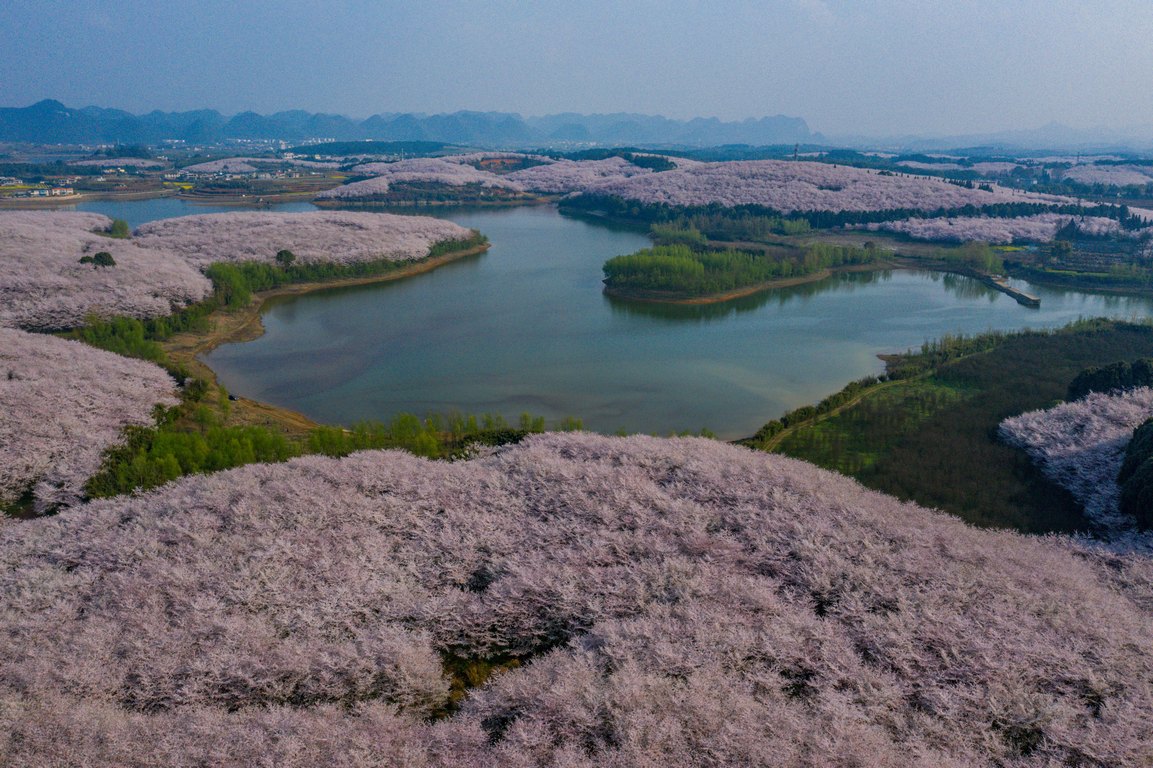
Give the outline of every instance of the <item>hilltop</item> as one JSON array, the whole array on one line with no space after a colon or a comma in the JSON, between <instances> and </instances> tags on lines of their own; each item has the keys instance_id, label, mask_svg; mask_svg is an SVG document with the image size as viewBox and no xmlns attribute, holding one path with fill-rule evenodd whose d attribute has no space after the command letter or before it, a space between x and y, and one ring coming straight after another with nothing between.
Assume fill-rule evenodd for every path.
<instances>
[{"instance_id":1,"label":"hilltop","mask_svg":"<svg viewBox=\"0 0 1153 768\"><path fill-rule=\"evenodd\" d=\"M362 452L341 460L311 457L181 480L150 493L101 501L0 529L0 734L0 759L9 764L153 765L157 764L638 766L741 765L1137 765L1147 761L1153 670L1152 567L1148 558L1103 553L1064 541L973 529L957 520L874 492L812 465L699 439L616 438L552 433L461 463L434 462L395 452Z\"/></svg>"}]
</instances>

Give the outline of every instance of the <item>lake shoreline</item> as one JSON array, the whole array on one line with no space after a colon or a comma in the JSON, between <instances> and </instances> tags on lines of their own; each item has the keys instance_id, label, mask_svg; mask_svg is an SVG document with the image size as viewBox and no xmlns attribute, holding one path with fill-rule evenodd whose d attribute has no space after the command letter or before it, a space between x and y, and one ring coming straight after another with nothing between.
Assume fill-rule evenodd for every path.
<instances>
[{"instance_id":1,"label":"lake shoreline","mask_svg":"<svg viewBox=\"0 0 1153 768\"><path fill-rule=\"evenodd\" d=\"M12 197L0 198L0 210L32 210L46 208L66 207L85 202L104 202L135 201L173 197L177 197L177 191L169 189L131 192L82 192L64 196L36 197Z\"/></svg>"},{"instance_id":2,"label":"lake shoreline","mask_svg":"<svg viewBox=\"0 0 1153 768\"><path fill-rule=\"evenodd\" d=\"M207 317L211 327L206 331L192 331L176 334L160 344L172 362L185 366L193 375L220 386L216 372L200 358L223 344L250 341L261 337L265 331L262 316L268 302L279 297L302 295L323 290L385 283L429 272L449 263L484 253L491 245L485 244L415 261L392 271L378 275L291 284L255 293L247 306L239 309L218 309ZM291 409L244 397L234 396L233 407L248 411L249 418L258 423L274 422L288 433L301 434L325 425Z\"/></svg>"}]
</instances>

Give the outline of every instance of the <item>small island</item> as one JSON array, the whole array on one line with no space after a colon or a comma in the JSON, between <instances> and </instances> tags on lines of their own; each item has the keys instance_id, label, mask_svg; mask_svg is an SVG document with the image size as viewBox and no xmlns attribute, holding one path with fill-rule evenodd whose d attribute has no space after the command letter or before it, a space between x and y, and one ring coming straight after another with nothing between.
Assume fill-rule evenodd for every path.
<instances>
[{"instance_id":1,"label":"small island","mask_svg":"<svg viewBox=\"0 0 1153 768\"><path fill-rule=\"evenodd\" d=\"M702 303L723 301L774 287L783 287L826 278L832 270L873 265L877 261L875 248L831 245L823 243L813 243L805 247L767 246L754 250L711 246L702 238L695 246L684 243L658 245L632 254L614 257L604 264L605 292L612 296L639 300L684 303Z\"/></svg>"}]
</instances>

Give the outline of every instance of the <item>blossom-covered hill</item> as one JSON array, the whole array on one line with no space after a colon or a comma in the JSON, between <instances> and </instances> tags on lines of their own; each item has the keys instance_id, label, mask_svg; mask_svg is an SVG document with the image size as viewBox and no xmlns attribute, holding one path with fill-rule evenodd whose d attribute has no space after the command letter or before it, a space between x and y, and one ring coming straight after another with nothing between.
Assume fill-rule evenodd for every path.
<instances>
[{"instance_id":1,"label":"blossom-covered hill","mask_svg":"<svg viewBox=\"0 0 1153 768\"><path fill-rule=\"evenodd\" d=\"M167 315L174 309L206 297L211 291L211 283L196 269L170 253L160 244L145 244L132 240L111 239L95 233L110 228L112 220L102 215L76 212L0 212L0 325L33 329L58 329L80 325L89 313L142 318ZM98 268L78 262L80 258L108 251L115 261L115 266Z\"/></svg>"},{"instance_id":2,"label":"blossom-covered hill","mask_svg":"<svg viewBox=\"0 0 1153 768\"><path fill-rule=\"evenodd\" d=\"M1148 724L1153 711L1153 570L1146 558L1098 555L1047 540L982 530L873 492L808 464L703 440L551 434L467 462L437 463L394 452L365 452L340 460L311 457L179 481L149 494L90 503L53 518L11 525L0 532L0 759L11 765L568 766L924 765L1143 765L1149 760ZM454 708L441 660L520 659Z\"/></svg>"},{"instance_id":3,"label":"blossom-covered hill","mask_svg":"<svg viewBox=\"0 0 1153 768\"><path fill-rule=\"evenodd\" d=\"M354 199L387 194L393 185L412 182L430 183L450 187L476 186L483 188L518 193L524 192L524 187L499 175L482 170L461 162L452 162L439 158L418 158L393 162L378 162L359 165L353 168L355 173L370 174L371 178L327 190L317 195L317 200L331 200Z\"/></svg>"},{"instance_id":4,"label":"blossom-covered hill","mask_svg":"<svg viewBox=\"0 0 1153 768\"><path fill-rule=\"evenodd\" d=\"M342 264L387 259L398 261L420 259L428 254L430 246L441 241L467 239L472 231L451 222L428 217L349 212L311 211L296 213L251 212L211 214L164 219L147 223L137 229L134 240L138 244L165 250L200 269L216 262L255 261L274 263L277 252L283 249L291 250L301 263L328 262Z\"/></svg>"},{"instance_id":5,"label":"blossom-covered hill","mask_svg":"<svg viewBox=\"0 0 1153 768\"><path fill-rule=\"evenodd\" d=\"M1127 391L1111 393L1093 392L1080 399L1044 410L1030 412L1005 420L999 428L1000 435L1009 444L1025 450L1047 476L1070 491L1084 507L1086 514L1099 528L1099 533L1115 544L1153 550L1153 538L1136 534L1134 520L1121 514L1118 504L1120 490L1116 479L1135 428L1153 416L1153 389L1144 386Z\"/></svg>"},{"instance_id":6,"label":"blossom-covered hill","mask_svg":"<svg viewBox=\"0 0 1153 768\"><path fill-rule=\"evenodd\" d=\"M1074 166L1063 173L1062 179L1087 184L1098 184L1109 186L1121 187L1131 185L1144 186L1153 183L1153 170L1149 166L1080 164Z\"/></svg>"},{"instance_id":7,"label":"blossom-covered hill","mask_svg":"<svg viewBox=\"0 0 1153 768\"><path fill-rule=\"evenodd\" d=\"M522 185L527 189L552 194L591 190L606 182L626 179L639 175L652 173L651 169L640 167L621 157L610 157L602 160L561 160L512 172L505 177Z\"/></svg>"},{"instance_id":8,"label":"blossom-covered hill","mask_svg":"<svg viewBox=\"0 0 1153 768\"><path fill-rule=\"evenodd\" d=\"M121 440L125 425L150 423L154 404L175 404L174 382L161 368L150 363L121 357L77 342L0 327L0 506L13 503L32 486L35 511L42 513L58 505L78 503L84 483L99 469L104 451Z\"/></svg>"},{"instance_id":9,"label":"blossom-covered hill","mask_svg":"<svg viewBox=\"0 0 1153 768\"><path fill-rule=\"evenodd\" d=\"M992 244L1010 244L1016 242L1050 242L1063 227L1074 221L1081 234L1099 237L1106 236L1136 238L1153 233L1153 228L1132 231L1123 229L1117 220L1090 216L1073 217L1067 214L1044 213L1035 215L1012 218L979 217L913 218L865 225L870 231L887 231L901 233L916 239L957 242L980 241Z\"/></svg>"},{"instance_id":10,"label":"blossom-covered hill","mask_svg":"<svg viewBox=\"0 0 1153 768\"><path fill-rule=\"evenodd\" d=\"M704 163L597 185L596 192L648 204L665 204L675 206L720 206L761 205L786 213L802 211L860 211L906 209L928 211L1011 202L1042 203L1069 203L1071 199L1016 191L992 185L990 189L966 188L935 177L886 173L866 169L815 162L761 160Z\"/></svg>"},{"instance_id":11,"label":"blossom-covered hill","mask_svg":"<svg viewBox=\"0 0 1153 768\"><path fill-rule=\"evenodd\" d=\"M301 263L332 262L342 264L383 259L410 260L424 257L435 242L468 239L471 231L451 222L425 217L319 211L298 213L245 212L201 215L162 220L142 225L131 239L113 239L96 233L109 228L112 219L96 214L68 212L0 212L0 325L37 330L51 330L81 326L89 314L143 318L162 316L211 294L212 284L200 271L214 262L259 261L273 263L279 249L293 250ZM95 268L78 260L103 251L111 255L116 266Z\"/></svg>"},{"instance_id":12,"label":"blossom-covered hill","mask_svg":"<svg viewBox=\"0 0 1153 768\"><path fill-rule=\"evenodd\" d=\"M593 190L605 183L652 173L651 169L638 166L621 157L612 157L601 160L558 160L541 156L512 153L473 153L441 158L422 158L392 162L378 162L359 165L352 169L355 173L372 174L373 178L358 181L318 194L317 200L346 200L385 195L393 185L406 182L422 182L454 187L470 185L514 193L535 192L554 194ZM495 173L473 165L502 160L528 160L534 165L509 173Z\"/></svg>"}]
</instances>

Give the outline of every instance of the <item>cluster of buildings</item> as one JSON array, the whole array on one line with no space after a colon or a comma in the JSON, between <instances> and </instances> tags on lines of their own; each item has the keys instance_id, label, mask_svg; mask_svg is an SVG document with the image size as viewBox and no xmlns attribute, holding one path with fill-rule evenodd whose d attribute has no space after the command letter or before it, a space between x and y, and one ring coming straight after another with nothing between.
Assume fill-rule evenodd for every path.
<instances>
[{"instance_id":1,"label":"cluster of buildings","mask_svg":"<svg viewBox=\"0 0 1153 768\"><path fill-rule=\"evenodd\" d=\"M65 197L72 196L77 194L72 186L60 185L48 187L41 186L31 187L25 187L20 179L5 177L0 177L0 187L18 187L15 189L5 190L2 196L10 198L32 198Z\"/></svg>"}]
</instances>

